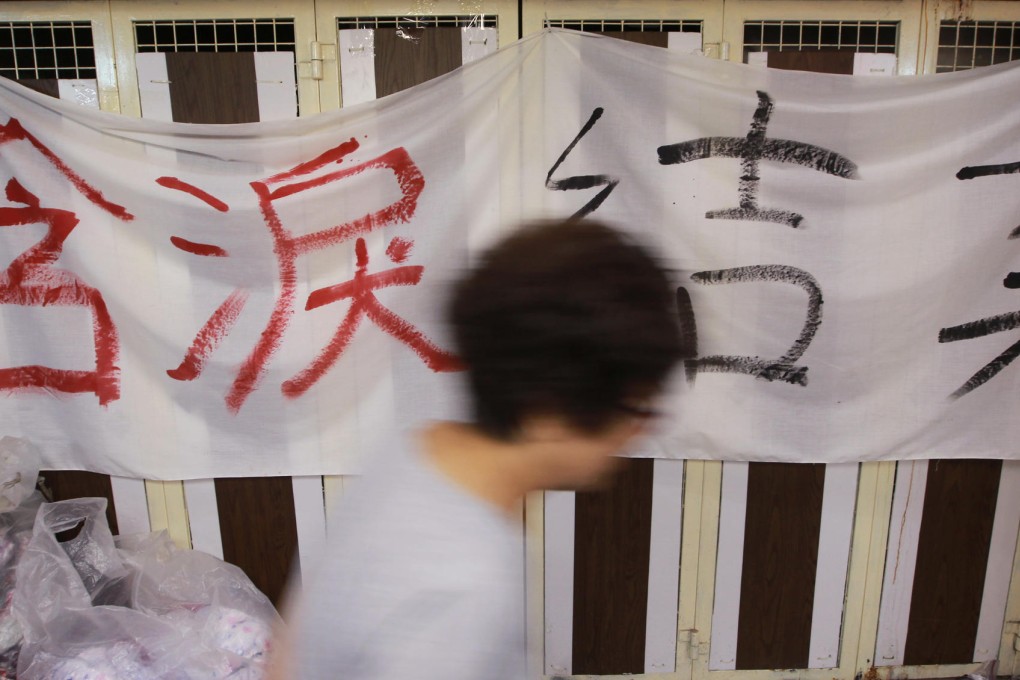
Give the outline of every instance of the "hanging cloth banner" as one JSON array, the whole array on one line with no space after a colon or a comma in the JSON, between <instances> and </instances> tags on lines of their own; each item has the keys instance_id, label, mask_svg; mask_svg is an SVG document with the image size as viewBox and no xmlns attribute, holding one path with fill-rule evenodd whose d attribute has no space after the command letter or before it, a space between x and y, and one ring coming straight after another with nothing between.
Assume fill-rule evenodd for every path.
<instances>
[{"instance_id":1,"label":"hanging cloth banner","mask_svg":"<svg viewBox=\"0 0 1020 680\"><path fill-rule=\"evenodd\" d=\"M292 121L226 126L187 125L137 120L57 102L0 79L0 393L0 434L32 438L46 454L45 465L156 479L344 473L390 433L429 418L462 416L462 374L442 318L448 288L484 248L524 219L589 214L631 232L660 251L675 275L678 314L697 353L678 370L664 419L636 454L655 457L828 462L937 457L1019 458L1020 314L1020 66L1007 64L968 72L904 78L867 78L757 69L566 31L545 31L431 82L372 103Z\"/></svg>"}]
</instances>

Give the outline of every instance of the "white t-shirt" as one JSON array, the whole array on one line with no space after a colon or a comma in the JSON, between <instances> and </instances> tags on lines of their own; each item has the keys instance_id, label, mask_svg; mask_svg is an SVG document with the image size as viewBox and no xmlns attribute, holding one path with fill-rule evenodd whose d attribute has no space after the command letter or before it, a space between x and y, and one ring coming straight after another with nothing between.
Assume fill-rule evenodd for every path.
<instances>
[{"instance_id":1,"label":"white t-shirt","mask_svg":"<svg viewBox=\"0 0 1020 680\"><path fill-rule=\"evenodd\" d=\"M525 677L523 551L522 528L496 508L453 484L404 438L397 452L386 455L344 500L337 520L330 523L328 543L314 576L304 585L299 607L290 622L294 643L295 678L302 680L515 680Z\"/></svg>"}]
</instances>

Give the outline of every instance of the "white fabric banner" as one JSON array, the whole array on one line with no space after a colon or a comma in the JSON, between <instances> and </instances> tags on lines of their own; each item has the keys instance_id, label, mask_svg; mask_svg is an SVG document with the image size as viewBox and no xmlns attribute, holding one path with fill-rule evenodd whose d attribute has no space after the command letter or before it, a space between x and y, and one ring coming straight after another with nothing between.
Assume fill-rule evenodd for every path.
<instances>
[{"instance_id":1,"label":"white fabric banner","mask_svg":"<svg viewBox=\"0 0 1020 680\"><path fill-rule=\"evenodd\" d=\"M0 81L0 179L5 189L0 221L0 434L29 437L45 451L46 465L149 478L345 473L386 433L427 418L459 416L461 382L441 312L446 290L476 253L523 218L591 213L657 246L675 272L678 310L698 354L678 372L661 427L635 454L661 457L830 462L937 457L1018 458L1020 366L1009 366L1020 348L1020 195L1020 66L1008 65L934 76L878 79L764 70L589 35L548 30L416 88L374 102L294 121L218 127L143 121L79 108Z\"/></svg>"}]
</instances>

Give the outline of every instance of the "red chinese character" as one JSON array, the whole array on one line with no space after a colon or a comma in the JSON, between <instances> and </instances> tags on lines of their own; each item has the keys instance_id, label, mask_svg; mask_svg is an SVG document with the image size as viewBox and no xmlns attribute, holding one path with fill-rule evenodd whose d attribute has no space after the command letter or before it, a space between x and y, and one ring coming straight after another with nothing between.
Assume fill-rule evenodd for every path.
<instances>
[{"instance_id":1,"label":"red chinese character","mask_svg":"<svg viewBox=\"0 0 1020 680\"><path fill-rule=\"evenodd\" d=\"M79 222L74 213L64 210L41 207L39 199L20 185L16 179L11 179L6 186L6 198L13 203L20 203L26 207L0 207L0 226L14 226L43 223L49 227L43 239L16 258L0 276L0 303L42 307L51 305L88 307L92 312L96 363L94 371L66 370L34 365L0 369L0 389L33 388L47 388L70 393L91 392L97 395L102 405L119 398L118 369L116 365L119 349L117 332L101 294L71 272L52 266L62 252L63 243Z\"/></svg>"},{"instance_id":2,"label":"red chinese character","mask_svg":"<svg viewBox=\"0 0 1020 680\"><path fill-rule=\"evenodd\" d=\"M240 288L234 291L214 312L198 332L178 367L166 371L171 378L183 381L193 380L200 375L208 358L231 329L243 310L248 298L248 291ZM211 207L221 212L229 212L229 205L201 189L177 178L164 176L157 179L156 183L164 187L184 192L199 199ZM196 255L210 257L228 257L230 253L216 245L195 242L173 235L170 240L173 245L183 251Z\"/></svg>"},{"instance_id":3,"label":"red chinese character","mask_svg":"<svg viewBox=\"0 0 1020 680\"><path fill-rule=\"evenodd\" d=\"M39 197L27 190L14 178L6 184L6 200L24 207L0 207L0 228L42 223L48 225L44 238L14 259L0 275L0 303L33 307L58 306L87 307L92 314L92 330L95 354L95 370L69 370L37 365L0 368L0 390L40 389L71 393L93 392L104 406L120 397L118 360L119 352L118 334L101 293L72 272L53 266L62 253L64 243L80 221L75 214L66 210L42 207ZM81 193L93 203L118 219L129 221L134 218L124 207L106 200L102 194L66 165L63 161L12 118L4 125L0 125L0 145L25 140L45 158Z\"/></svg>"},{"instance_id":4,"label":"red chinese character","mask_svg":"<svg viewBox=\"0 0 1020 680\"><path fill-rule=\"evenodd\" d=\"M331 341L310 366L283 384L283 392L289 396L299 396L309 389L338 359L355 333L362 319L366 316L383 330L410 347L432 370L437 372L461 370L462 366L455 356L442 350L429 341L417 328L382 305L372 291L385 287L415 285L420 282L424 270L423 266L404 266L374 274L367 274L368 256L364 239L358 238L356 245L357 270L354 279L345 283L316 290L309 295L305 310L311 310L342 299L351 298L351 304L344 319ZM394 238L387 252L396 263L406 258L410 243Z\"/></svg>"},{"instance_id":5,"label":"red chinese character","mask_svg":"<svg viewBox=\"0 0 1020 680\"><path fill-rule=\"evenodd\" d=\"M353 138L307 162L269 178L251 183L273 241L281 287L269 320L250 353L243 362L225 401L230 411L237 412L252 393L281 344L295 309L297 290L297 259L303 255L332 246L388 225L410 221L424 186L424 177L405 149L398 147L368 161L342 169L331 169L360 147ZM366 274L367 252L361 238L357 245L358 270L353 281L311 293L306 310L350 296L353 305L331 341L310 366L282 385L283 394L295 398L309 389L339 358L364 315L419 354L430 368L437 371L458 370L456 358L434 346L421 332L381 305L370 290L393 285L414 285L422 279L423 267L403 267L373 275ZM299 236L283 225L275 202L372 170L388 170L394 174L401 196L396 202L350 221L341 223ZM205 360L237 319L247 299L247 291L237 290L216 310L197 335L180 366L168 372L173 378L185 380L197 377ZM174 178L160 178L161 186L185 191L221 211L229 210L227 205L198 188ZM226 257L227 253L214 245L197 244L174 237L177 248L199 255ZM405 259L411 243L395 238L388 253L398 263Z\"/></svg>"}]
</instances>

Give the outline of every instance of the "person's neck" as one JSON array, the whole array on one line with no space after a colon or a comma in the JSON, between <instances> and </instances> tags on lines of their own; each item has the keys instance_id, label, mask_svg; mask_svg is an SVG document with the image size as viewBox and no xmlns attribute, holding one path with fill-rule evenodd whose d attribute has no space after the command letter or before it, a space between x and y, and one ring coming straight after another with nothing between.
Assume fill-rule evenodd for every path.
<instances>
[{"instance_id":1,"label":"person's neck","mask_svg":"<svg viewBox=\"0 0 1020 680\"><path fill-rule=\"evenodd\" d=\"M528 445L501 441L489 436L467 423L444 421L430 424L420 434L423 452L428 460L446 477L464 490L512 515L519 515L521 501L528 492L541 488L541 483L526 463L523 449Z\"/></svg>"}]
</instances>

